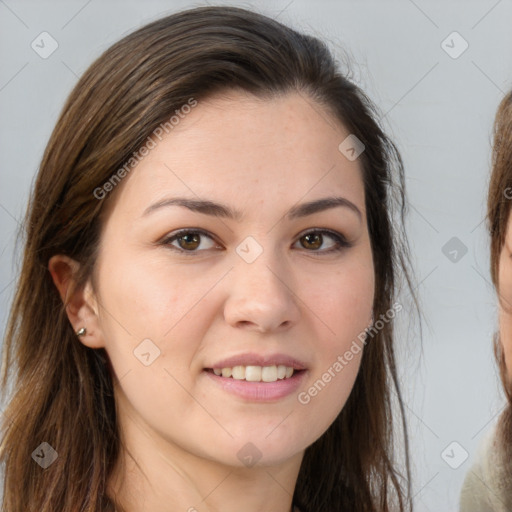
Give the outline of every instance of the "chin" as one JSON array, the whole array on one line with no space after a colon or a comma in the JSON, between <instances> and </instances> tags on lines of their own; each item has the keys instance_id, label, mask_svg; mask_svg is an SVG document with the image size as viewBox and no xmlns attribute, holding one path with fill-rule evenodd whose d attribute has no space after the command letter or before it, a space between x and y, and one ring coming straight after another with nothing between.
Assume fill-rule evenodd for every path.
<instances>
[{"instance_id":1,"label":"chin","mask_svg":"<svg viewBox=\"0 0 512 512\"><path fill-rule=\"evenodd\" d=\"M227 466L242 468L247 468L267 466L276 466L284 463L301 453L306 447L299 442L295 443L288 437L286 441L280 438L273 439L271 443L268 438L265 440L265 435L261 435L261 438L251 438L245 435L243 439L235 438L228 443L229 446L218 446L221 452L211 454L209 458Z\"/></svg>"}]
</instances>

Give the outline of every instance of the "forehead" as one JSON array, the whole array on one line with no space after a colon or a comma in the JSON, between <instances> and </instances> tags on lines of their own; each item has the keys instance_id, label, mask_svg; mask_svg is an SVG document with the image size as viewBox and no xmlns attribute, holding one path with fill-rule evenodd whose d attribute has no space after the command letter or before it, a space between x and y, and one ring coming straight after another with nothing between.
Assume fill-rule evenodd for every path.
<instances>
[{"instance_id":1,"label":"forehead","mask_svg":"<svg viewBox=\"0 0 512 512\"><path fill-rule=\"evenodd\" d=\"M171 192L215 199L230 197L232 204L257 204L277 202L296 202L338 192L344 194L364 208L364 190L359 159L351 161L340 152L339 146L349 134L345 127L322 106L303 94L291 93L268 99L261 99L244 92L232 92L201 101L185 115L180 116L180 120L135 167L122 184L123 191L119 202L140 210L146 207L149 201L161 199Z\"/></svg>"}]
</instances>

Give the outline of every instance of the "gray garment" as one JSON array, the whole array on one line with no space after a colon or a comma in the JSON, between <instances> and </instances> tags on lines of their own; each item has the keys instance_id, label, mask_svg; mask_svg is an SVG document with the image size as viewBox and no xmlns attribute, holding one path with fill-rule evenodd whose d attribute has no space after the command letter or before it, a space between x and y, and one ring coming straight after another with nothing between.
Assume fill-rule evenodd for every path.
<instances>
[{"instance_id":1,"label":"gray garment","mask_svg":"<svg viewBox=\"0 0 512 512\"><path fill-rule=\"evenodd\" d=\"M466 475L461 491L459 512L512 512L512 483L506 473L500 460L498 449L495 443L495 427L486 436L479 447L476 459Z\"/></svg>"}]
</instances>

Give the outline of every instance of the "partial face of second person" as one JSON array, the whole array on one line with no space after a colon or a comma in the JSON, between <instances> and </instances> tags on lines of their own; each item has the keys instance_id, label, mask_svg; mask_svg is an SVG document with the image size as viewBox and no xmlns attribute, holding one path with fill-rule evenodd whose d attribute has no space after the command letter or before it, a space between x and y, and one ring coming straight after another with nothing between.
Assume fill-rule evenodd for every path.
<instances>
[{"instance_id":1,"label":"partial face of second person","mask_svg":"<svg viewBox=\"0 0 512 512\"><path fill-rule=\"evenodd\" d=\"M500 254L498 280L498 288L500 308L500 339L503 349L507 371L508 381L512 382L512 224L511 215L509 212L505 241Z\"/></svg>"},{"instance_id":2,"label":"partial face of second person","mask_svg":"<svg viewBox=\"0 0 512 512\"><path fill-rule=\"evenodd\" d=\"M83 319L89 334L80 340L92 348L105 347L117 379L116 398L120 423L130 448L148 453L155 448L176 466L200 459L243 468L241 453L259 458L258 464L277 465L293 458L298 464L305 448L322 435L343 408L360 367L360 352L305 405L298 400L299 392L308 390L329 370L371 321L375 285L372 255L367 225L362 172L359 160L349 161L337 148L349 133L315 102L295 93L265 101L239 92L199 103L123 180L103 226L99 254L95 269L97 288L88 287L90 317ZM221 385L229 377L214 377L209 370L223 360L245 353L271 357L277 353L301 361L306 369L298 374L297 384L281 395L258 400L237 394ZM179 205L153 206L175 197L212 201L240 214L237 219L198 212ZM332 197L344 198L345 204L293 217L290 212L306 203ZM151 358L160 352L148 367L133 354L144 339ZM342 246L335 236L345 238L349 246Z\"/></svg>"}]
</instances>

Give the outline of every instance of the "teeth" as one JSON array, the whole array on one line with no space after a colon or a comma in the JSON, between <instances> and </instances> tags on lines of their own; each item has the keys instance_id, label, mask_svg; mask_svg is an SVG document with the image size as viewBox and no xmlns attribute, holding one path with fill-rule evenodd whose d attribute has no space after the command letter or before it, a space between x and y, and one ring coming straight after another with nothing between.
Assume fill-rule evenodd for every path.
<instances>
[{"instance_id":1,"label":"teeth","mask_svg":"<svg viewBox=\"0 0 512 512\"><path fill-rule=\"evenodd\" d=\"M264 366L236 366L232 368L227 367L222 369L218 368L213 369L214 374L228 378L230 377L237 380L243 380L255 382L274 382L286 378L290 378L294 372L293 368L282 365Z\"/></svg>"},{"instance_id":2,"label":"teeth","mask_svg":"<svg viewBox=\"0 0 512 512\"><path fill-rule=\"evenodd\" d=\"M258 366L247 366L245 369L245 380L248 381L257 382L262 380L262 368Z\"/></svg>"},{"instance_id":3,"label":"teeth","mask_svg":"<svg viewBox=\"0 0 512 512\"><path fill-rule=\"evenodd\" d=\"M245 378L245 367L241 366L236 366L232 368L232 378L238 380L246 379Z\"/></svg>"},{"instance_id":4,"label":"teeth","mask_svg":"<svg viewBox=\"0 0 512 512\"><path fill-rule=\"evenodd\" d=\"M277 381L277 368L274 364L274 366L267 367L263 367L261 370L261 380L264 382L273 382Z\"/></svg>"}]
</instances>

